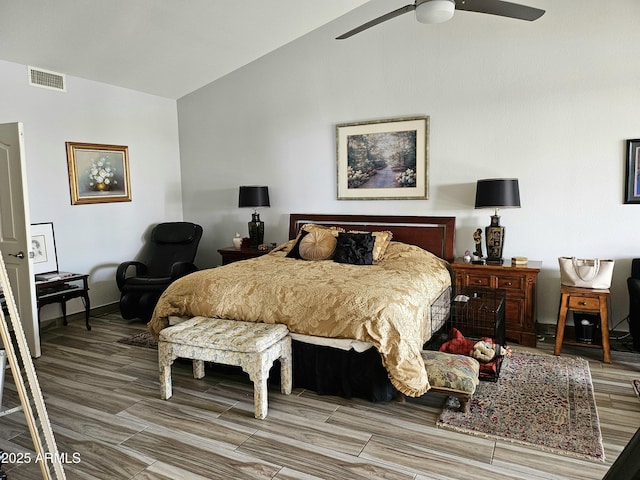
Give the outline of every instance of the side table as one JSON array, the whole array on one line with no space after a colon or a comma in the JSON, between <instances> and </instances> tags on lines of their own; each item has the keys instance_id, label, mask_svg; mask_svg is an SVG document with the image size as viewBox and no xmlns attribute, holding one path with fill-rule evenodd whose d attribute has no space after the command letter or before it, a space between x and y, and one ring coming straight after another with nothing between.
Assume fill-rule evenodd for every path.
<instances>
[{"instance_id":1,"label":"side table","mask_svg":"<svg viewBox=\"0 0 640 480\"><path fill-rule=\"evenodd\" d=\"M261 256L267 254L271 250L260 250L256 247L246 247L238 249L234 247L227 247L218 249L218 251L222 257L222 265L226 265L237 261L244 260Z\"/></svg>"},{"instance_id":2,"label":"side table","mask_svg":"<svg viewBox=\"0 0 640 480\"><path fill-rule=\"evenodd\" d=\"M536 288L537 276L541 269L542 261L530 261L524 266L512 266L508 259L501 265L478 265L464 262L460 257L451 264L455 277L455 288L459 289L467 287L484 287L504 290L506 294L505 309L506 336L507 340L516 341L522 345L536 347Z\"/></svg>"},{"instance_id":3,"label":"side table","mask_svg":"<svg viewBox=\"0 0 640 480\"><path fill-rule=\"evenodd\" d=\"M64 325L67 326L66 309L66 302L74 298L82 298L85 308L86 327L88 331L92 329L89 323L90 313L90 306L88 281L89 275L85 274L77 274L73 273L62 277L57 277L53 280L43 281L36 281L36 290L38 314L39 321L41 307L49 304L60 303L62 311Z\"/></svg>"},{"instance_id":4,"label":"side table","mask_svg":"<svg viewBox=\"0 0 640 480\"><path fill-rule=\"evenodd\" d=\"M611 363L609 336L608 305L610 292L609 289L593 289L561 286L561 295L558 318L554 354L560 356L563 343L568 344L589 347L601 348L603 351L603 363ZM566 325L566 318L569 311L574 311L595 313L599 313L600 319L600 338L595 338L593 344L578 342L575 333L575 328Z\"/></svg>"}]
</instances>

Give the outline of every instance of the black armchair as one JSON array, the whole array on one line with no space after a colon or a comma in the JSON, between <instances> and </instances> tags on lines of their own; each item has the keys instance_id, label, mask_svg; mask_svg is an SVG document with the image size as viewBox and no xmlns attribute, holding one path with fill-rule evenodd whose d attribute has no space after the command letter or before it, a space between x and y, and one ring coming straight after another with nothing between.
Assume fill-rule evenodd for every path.
<instances>
[{"instance_id":1,"label":"black armchair","mask_svg":"<svg viewBox=\"0 0 640 480\"><path fill-rule=\"evenodd\" d=\"M630 332L633 338L633 349L640 352L640 258L632 259L631 275L627 280L629 296L629 324Z\"/></svg>"},{"instance_id":2,"label":"black armchair","mask_svg":"<svg viewBox=\"0 0 640 480\"><path fill-rule=\"evenodd\" d=\"M144 261L128 261L119 265L116 272L116 282L121 293L120 310L123 318L128 319L139 318L146 321L150 320L158 300L163 292L172 282L181 277L198 270L193 263L203 231L201 226L190 222L171 222L159 224L152 229L150 241L147 247Z\"/></svg>"}]
</instances>

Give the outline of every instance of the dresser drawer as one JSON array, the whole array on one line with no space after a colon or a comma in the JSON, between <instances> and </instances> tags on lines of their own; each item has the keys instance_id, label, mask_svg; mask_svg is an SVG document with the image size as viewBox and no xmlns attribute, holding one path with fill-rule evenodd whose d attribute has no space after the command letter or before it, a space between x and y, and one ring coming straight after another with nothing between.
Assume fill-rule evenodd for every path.
<instances>
[{"instance_id":1,"label":"dresser drawer","mask_svg":"<svg viewBox=\"0 0 640 480\"><path fill-rule=\"evenodd\" d=\"M499 275L497 278L497 288L512 291L523 292L525 285L525 278L521 276Z\"/></svg>"},{"instance_id":2,"label":"dresser drawer","mask_svg":"<svg viewBox=\"0 0 640 480\"><path fill-rule=\"evenodd\" d=\"M487 275L478 275L470 274L465 276L465 283L464 281L465 286L473 286L492 287L491 282L491 276Z\"/></svg>"},{"instance_id":3,"label":"dresser drawer","mask_svg":"<svg viewBox=\"0 0 640 480\"><path fill-rule=\"evenodd\" d=\"M587 297L579 296L569 296L569 309L576 310L591 310L598 311L600 306L600 302L598 298Z\"/></svg>"}]
</instances>

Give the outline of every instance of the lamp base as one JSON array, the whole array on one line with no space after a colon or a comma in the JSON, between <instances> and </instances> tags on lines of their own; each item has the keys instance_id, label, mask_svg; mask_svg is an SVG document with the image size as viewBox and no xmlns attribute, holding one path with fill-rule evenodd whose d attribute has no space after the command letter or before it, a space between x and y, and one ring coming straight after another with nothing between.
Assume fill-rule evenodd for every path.
<instances>
[{"instance_id":1,"label":"lamp base","mask_svg":"<svg viewBox=\"0 0 640 480\"><path fill-rule=\"evenodd\" d=\"M491 225L485 228L487 255L486 260L487 264L503 264L503 259L502 257L504 244L505 228L499 224L500 217L497 215L491 215Z\"/></svg>"},{"instance_id":2,"label":"lamp base","mask_svg":"<svg viewBox=\"0 0 640 480\"><path fill-rule=\"evenodd\" d=\"M258 213L252 213L252 220L248 223L248 227L250 242L250 247L256 247L264 243L264 222L261 221Z\"/></svg>"}]
</instances>

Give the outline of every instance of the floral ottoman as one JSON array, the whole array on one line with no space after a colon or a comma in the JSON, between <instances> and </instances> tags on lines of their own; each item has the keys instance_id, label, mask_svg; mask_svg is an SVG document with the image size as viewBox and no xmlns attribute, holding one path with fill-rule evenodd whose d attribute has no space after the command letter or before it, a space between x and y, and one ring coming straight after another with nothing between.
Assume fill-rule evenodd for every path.
<instances>
[{"instance_id":1,"label":"floral ottoman","mask_svg":"<svg viewBox=\"0 0 640 480\"><path fill-rule=\"evenodd\" d=\"M436 351L423 351L421 354L424 360L430 386L430 392L441 393L458 398L460 405L460 410L466 412L469 408L469 403L479 383L479 374L480 366L478 361L472 357Z\"/></svg>"},{"instance_id":2,"label":"floral ottoman","mask_svg":"<svg viewBox=\"0 0 640 480\"><path fill-rule=\"evenodd\" d=\"M267 416L268 405L267 396L267 383L269 371L275 360L280 359L281 369L281 392L290 395L292 388L292 363L291 340L287 327L280 324L268 324L202 317L194 318L164 329L160 332L158 345L161 391L161 399L169 399L172 395L171 366L176 357L193 359L194 378L203 378L205 374L204 365L205 361L242 367L254 384L254 417L262 419Z\"/></svg>"}]
</instances>

